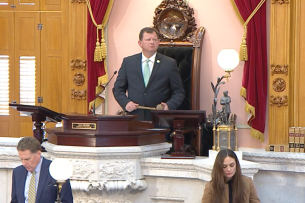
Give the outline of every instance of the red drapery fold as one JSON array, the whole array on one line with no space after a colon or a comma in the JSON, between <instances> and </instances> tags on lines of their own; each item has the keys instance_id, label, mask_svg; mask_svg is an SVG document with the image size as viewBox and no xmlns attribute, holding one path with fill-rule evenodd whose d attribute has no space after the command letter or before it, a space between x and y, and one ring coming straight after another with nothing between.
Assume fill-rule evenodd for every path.
<instances>
[{"instance_id":1,"label":"red drapery fold","mask_svg":"<svg viewBox=\"0 0 305 203\"><path fill-rule=\"evenodd\" d=\"M264 134L266 117L266 113L267 85L268 70L267 63L267 50L266 27L266 3L264 3L254 16L250 20L247 27L247 36L248 58L245 62L242 83L242 87L241 94L246 100L246 111L252 115L248 122L251 127L251 135L256 138L263 142L264 140ZM234 0L235 4L238 9L240 14L244 21L249 17L261 0Z\"/></svg>"},{"instance_id":2,"label":"red drapery fold","mask_svg":"<svg viewBox=\"0 0 305 203\"><path fill-rule=\"evenodd\" d=\"M96 45L97 33L97 29L93 22L89 13L88 11L87 32L87 63L88 71L87 69L88 77L88 102L89 102L95 99L96 92L95 91L97 86L103 84L98 84L98 78L104 75L106 75L106 71L105 69L104 62L94 62L94 53ZM90 0L91 7L93 16L97 24L102 24L105 15L107 10L108 5L110 1L111 0ZM99 30L99 36L101 36L101 30Z\"/></svg>"}]
</instances>

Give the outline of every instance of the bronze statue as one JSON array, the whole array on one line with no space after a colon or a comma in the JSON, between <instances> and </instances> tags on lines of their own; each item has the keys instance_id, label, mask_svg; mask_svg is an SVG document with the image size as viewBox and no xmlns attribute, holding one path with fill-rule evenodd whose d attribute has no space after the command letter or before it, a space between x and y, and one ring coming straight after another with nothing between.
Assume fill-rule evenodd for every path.
<instances>
[{"instance_id":1,"label":"bronze statue","mask_svg":"<svg viewBox=\"0 0 305 203\"><path fill-rule=\"evenodd\" d=\"M228 92L226 89L223 93L224 96L221 98L220 103L222 105L223 119L223 123L225 124L229 124L229 118L231 111L230 107L231 99L229 95L228 97Z\"/></svg>"}]
</instances>

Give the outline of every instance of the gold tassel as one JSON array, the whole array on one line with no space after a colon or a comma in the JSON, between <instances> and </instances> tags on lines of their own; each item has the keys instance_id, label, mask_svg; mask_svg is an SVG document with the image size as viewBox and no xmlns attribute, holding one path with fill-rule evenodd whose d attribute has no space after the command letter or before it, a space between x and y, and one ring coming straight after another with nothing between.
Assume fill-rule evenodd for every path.
<instances>
[{"instance_id":1,"label":"gold tassel","mask_svg":"<svg viewBox=\"0 0 305 203\"><path fill-rule=\"evenodd\" d=\"M98 27L97 29L97 38L95 50L94 55L94 62L100 62L101 60L100 56L101 52L101 50L98 34Z\"/></svg>"},{"instance_id":2,"label":"gold tassel","mask_svg":"<svg viewBox=\"0 0 305 203\"><path fill-rule=\"evenodd\" d=\"M100 54L101 50L99 49L101 49L100 44L97 40L94 54L94 62L100 62Z\"/></svg>"},{"instance_id":3,"label":"gold tassel","mask_svg":"<svg viewBox=\"0 0 305 203\"><path fill-rule=\"evenodd\" d=\"M247 43L246 39L247 33L247 25L244 25L244 33L242 41L240 46L240 50L239 55L240 61L247 61L248 59Z\"/></svg>"},{"instance_id":4,"label":"gold tassel","mask_svg":"<svg viewBox=\"0 0 305 203\"><path fill-rule=\"evenodd\" d=\"M248 60L248 56L247 47L246 40L244 37L240 46L240 51L239 55L240 61L246 61Z\"/></svg>"},{"instance_id":5,"label":"gold tassel","mask_svg":"<svg viewBox=\"0 0 305 203\"><path fill-rule=\"evenodd\" d=\"M104 36L104 27L101 27L102 32L101 35L102 35L101 38L101 61L106 58L107 54L107 49Z\"/></svg>"},{"instance_id":6,"label":"gold tassel","mask_svg":"<svg viewBox=\"0 0 305 203\"><path fill-rule=\"evenodd\" d=\"M101 61L106 58L107 54L107 49L106 44L104 39L102 39L101 48Z\"/></svg>"}]
</instances>

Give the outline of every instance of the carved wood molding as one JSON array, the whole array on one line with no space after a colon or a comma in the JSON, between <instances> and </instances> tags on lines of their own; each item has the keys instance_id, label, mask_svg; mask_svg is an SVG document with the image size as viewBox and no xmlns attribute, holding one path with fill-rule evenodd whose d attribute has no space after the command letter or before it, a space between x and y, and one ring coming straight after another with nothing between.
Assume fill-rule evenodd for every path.
<instances>
[{"instance_id":1,"label":"carved wood molding","mask_svg":"<svg viewBox=\"0 0 305 203\"><path fill-rule=\"evenodd\" d=\"M71 3L86 3L86 0L71 0Z\"/></svg>"},{"instance_id":2,"label":"carved wood molding","mask_svg":"<svg viewBox=\"0 0 305 203\"><path fill-rule=\"evenodd\" d=\"M286 88L286 83L284 79L282 78L277 78L273 80L273 84L272 85L273 89L277 92L283 92Z\"/></svg>"},{"instance_id":3,"label":"carved wood molding","mask_svg":"<svg viewBox=\"0 0 305 203\"><path fill-rule=\"evenodd\" d=\"M155 10L155 15L153 19L154 28L155 28L159 31L161 40L164 41L191 41L192 35L193 37L193 32L197 29L196 27L195 18L192 16L194 12L193 8L190 8L188 4L182 0L163 0L159 6Z\"/></svg>"},{"instance_id":4,"label":"carved wood molding","mask_svg":"<svg viewBox=\"0 0 305 203\"><path fill-rule=\"evenodd\" d=\"M290 0L272 0L271 3L273 4L277 3L281 5L282 4L287 3L288 5L289 1Z\"/></svg>"},{"instance_id":5,"label":"carved wood molding","mask_svg":"<svg viewBox=\"0 0 305 203\"><path fill-rule=\"evenodd\" d=\"M288 66L287 64L283 65L277 65L271 64L270 67L271 71L271 75L278 74L283 74L288 75Z\"/></svg>"},{"instance_id":6,"label":"carved wood molding","mask_svg":"<svg viewBox=\"0 0 305 203\"><path fill-rule=\"evenodd\" d=\"M286 106L288 105L288 97L286 96L281 96L283 97L277 96L270 96L270 102L269 102L271 106L275 105L279 107Z\"/></svg>"},{"instance_id":7,"label":"carved wood molding","mask_svg":"<svg viewBox=\"0 0 305 203\"><path fill-rule=\"evenodd\" d=\"M70 66L72 70L77 69L81 69L86 70L87 60L76 59L72 59L70 62Z\"/></svg>"},{"instance_id":8,"label":"carved wood molding","mask_svg":"<svg viewBox=\"0 0 305 203\"><path fill-rule=\"evenodd\" d=\"M81 100L85 100L86 98L86 93L87 91L85 90L81 90L71 89L71 99Z\"/></svg>"},{"instance_id":9,"label":"carved wood molding","mask_svg":"<svg viewBox=\"0 0 305 203\"><path fill-rule=\"evenodd\" d=\"M78 86L82 86L83 85L85 81L85 77L84 74L80 73L76 73L73 78L73 83Z\"/></svg>"}]
</instances>

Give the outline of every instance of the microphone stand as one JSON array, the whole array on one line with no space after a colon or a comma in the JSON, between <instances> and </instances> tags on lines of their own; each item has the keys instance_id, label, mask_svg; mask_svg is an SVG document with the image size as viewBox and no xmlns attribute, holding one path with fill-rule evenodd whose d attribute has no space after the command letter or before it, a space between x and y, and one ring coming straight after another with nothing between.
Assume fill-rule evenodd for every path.
<instances>
[{"instance_id":1,"label":"microphone stand","mask_svg":"<svg viewBox=\"0 0 305 203\"><path fill-rule=\"evenodd\" d=\"M104 89L100 92L98 94L97 93L93 102L93 107L92 111L94 113L92 113L94 117L96 115L95 111L96 107L95 109L95 103L98 96L106 90L106 88L111 80L112 80L114 76L117 72L118 71L114 71L113 75L112 76L108 81L104 87Z\"/></svg>"}]
</instances>

